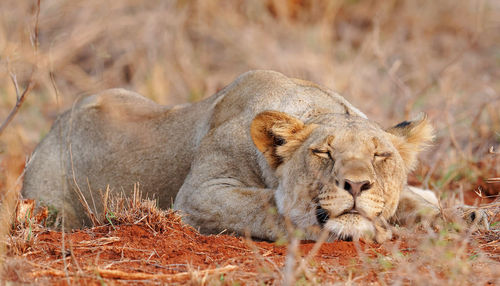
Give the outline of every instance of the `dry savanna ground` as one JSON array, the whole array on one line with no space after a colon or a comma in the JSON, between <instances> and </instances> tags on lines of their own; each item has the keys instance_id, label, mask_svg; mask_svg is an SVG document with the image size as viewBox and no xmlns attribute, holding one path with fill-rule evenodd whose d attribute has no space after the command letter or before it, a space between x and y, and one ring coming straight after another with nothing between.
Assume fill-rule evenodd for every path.
<instances>
[{"instance_id":1,"label":"dry savanna ground","mask_svg":"<svg viewBox=\"0 0 500 286\"><path fill-rule=\"evenodd\" d=\"M1 0L0 5L0 121L4 120L16 104L16 95L27 91L22 105L14 118L0 134L0 251L1 281L65 284L255 284L362 284L489 285L500 284L500 235L498 194L500 187L500 4L493 0L442 0L438 1L396 0L259 0L123 1ZM490 213L490 231L474 232L459 225L443 223L440 229L397 229L394 240L381 245L358 242L339 242L318 244L291 239L272 243L225 235L204 236L180 222L178 214L155 209L154 202L137 198L127 200L115 195L110 204L113 216L92 228L65 233L49 230L36 217L23 225L12 221L22 182L21 177L26 159L48 131L57 114L70 107L77 98L106 88L123 87L136 91L162 104L193 102L209 96L230 82L238 75L252 69L272 69L290 76L311 80L339 92L371 118L387 127L424 110L437 128L437 137L432 147L421 156L421 164L410 177L410 184L433 189L440 198L443 206L464 202L482 207Z\"/></svg>"}]
</instances>

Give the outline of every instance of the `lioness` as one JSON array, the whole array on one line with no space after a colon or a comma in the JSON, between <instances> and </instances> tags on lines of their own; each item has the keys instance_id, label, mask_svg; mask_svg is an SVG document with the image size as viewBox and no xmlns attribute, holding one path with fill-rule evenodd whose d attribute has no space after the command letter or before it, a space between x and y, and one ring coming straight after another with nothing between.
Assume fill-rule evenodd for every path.
<instances>
[{"instance_id":1,"label":"lioness","mask_svg":"<svg viewBox=\"0 0 500 286\"><path fill-rule=\"evenodd\" d=\"M109 187L131 194L134 183L139 182L142 190L157 197L160 207L181 210L185 221L205 233L217 233L224 230L239 234L247 232L254 237L273 240L286 233L285 217L296 227L304 229L306 239L317 239L321 229L329 230L331 238L350 239L363 238L382 242L392 237L388 222L404 223L407 218L429 214L431 218L440 214L434 198L426 199L421 191L407 187L407 175L415 165L417 153L432 139L432 128L424 115L413 121L405 121L385 130L372 121L338 94L309 82L290 78L273 71L253 71L244 74L215 95L197 103L171 107L161 106L135 93L120 89L108 90L81 100L70 110L60 116L45 139L39 144L26 167L22 194L59 210L64 209L66 227L76 228L90 223L80 201L86 201L95 214L102 214L103 204L98 191Z\"/></svg>"}]
</instances>

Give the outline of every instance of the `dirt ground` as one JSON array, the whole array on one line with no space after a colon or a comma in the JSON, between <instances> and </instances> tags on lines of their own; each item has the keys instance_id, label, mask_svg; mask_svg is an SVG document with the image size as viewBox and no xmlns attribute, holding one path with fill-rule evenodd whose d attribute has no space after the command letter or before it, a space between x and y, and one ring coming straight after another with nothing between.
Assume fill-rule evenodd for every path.
<instances>
[{"instance_id":1,"label":"dirt ground","mask_svg":"<svg viewBox=\"0 0 500 286\"><path fill-rule=\"evenodd\" d=\"M396 235L392 241L382 244L371 244L363 242L336 241L319 245L311 241L302 241L294 248L294 242L279 241L275 242L258 241L224 234L207 236L182 223L177 213L165 211L160 225L141 218L134 223L113 224L74 231L65 234L39 226L18 228L17 236L11 236L10 253L4 272L4 279L14 282L59 285L106 285L125 284L129 285L156 284L239 285L258 284L263 285L284 284L288 281L294 281L296 285L342 283L352 281L363 284L370 283L377 285L399 281L405 284L412 284L412 279L397 275L397 271L381 260L396 252L403 256L416 256L420 241L414 239L411 234ZM500 248L499 237L489 233L475 233L465 252L471 257L477 254L477 246L496 263L500 262ZM490 276L485 285L494 285L496 277L490 273L485 273ZM367 268L366 264L379 260L381 267ZM415 269L427 275L427 269Z\"/></svg>"},{"instance_id":2,"label":"dirt ground","mask_svg":"<svg viewBox=\"0 0 500 286\"><path fill-rule=\"evenodd\" d=\"M31 267L28 275L33 282L48 282L64 285L66 281L99 285L103 278L106 283L112 282L141 283L133 274L145 274L143 282L165 281L182 283L193 280L214 279L212 276L221 281L228 279L233 282L242 281L260 281L266 284L281 280L278 273L283 266L287 252L287 246L269 242L255 242L244 238L227 235L205 236L198 233L189 227L177 224L164 233L157 233L144 224L132 225L106 226L76 231L66 236L67 251L65 260L61 251L61 232L46 231L39 234L36 242L31 249L23 255L28 260ZM347 265L358 259L354 242L324 243L315 256L314 261L328 265ZM300 242L300 253L307 254L314 247L314 242ZM333 281L325 272L320 270L316 275L325 281ZM360 248L371 247L375 250L380 247L360 243ZM67 266L69 279L63 270L65 262ZM206 270L217 270L212 273ZM112 271L122 271L118 274Z\"/></svg>"}]
</instances>

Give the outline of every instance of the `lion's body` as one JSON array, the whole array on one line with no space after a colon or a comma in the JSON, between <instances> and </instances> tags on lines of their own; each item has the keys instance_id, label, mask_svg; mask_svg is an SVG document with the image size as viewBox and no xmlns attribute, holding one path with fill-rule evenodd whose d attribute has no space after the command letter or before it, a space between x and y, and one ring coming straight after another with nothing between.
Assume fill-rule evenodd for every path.
<instances>
[{"instance_id":1,"label":"lion's body","mask_svg":"<svg viewBox=\"0 0 500 286\"><path fill-rule=\"evenodd\" d=\"M344 219L350 216L363 220L369 230L379 233L382 226L374 222L380 217L384 222L394 215L400 195L406 185L406 175L413 163L404 166L402 159L411 161L420 147L400 147L395 135L380 135L382 130L339 95L308 82L288 78L276 72L257 71L244 74L220 92L201 102L168 108L154 103L134 93L119 89L111 90L83 99L59 118L46 138L40 143L27 166L23 188L23 195L65 212L65 225L72 228L88 225L89 221L77 194L81 194L94 213L102 214L101 196L97 190L105 190L109 184L112 190L130 194L138 181L141 190L158 198L161 208L173 207L185 212L184 220L208 234L225 230L241 234L248 230L255 237L274 239L285 232L283 216L291 216L298 227L314 229L316 215L310 216L313 201L324 207L318 190L303 194L307 188L294 194L282 190L289 176L303 177L308 170L282 166L302 163L301 155L293 160L275 155L293 146L287 143L272 156L265 152L281 143L268 147L264 141L267 135L251 128L258 125L257 116L271 109L304 124L303 142L331 131L319 131L327 120L360 124L360 130L371 130L392 153L401 150L401 155L397 155L391 170L394 179L385 175L384 179L389 181L376 184L393 184L393 194L387 190L368 192L359 196L359 200L372 200L363 211L366 218L352 214L345 214ZM347 136L353 136L350 123L345 124L346 135L341 144L348 150L366 149L355 139L349 143ZM428 141L430 133L424 130L415 141ZM364 236L359 230L345 232L346 236ZM374 234L377 241L387 239L387 234ZM268 211L272 206L278 209L278 215L270 215ZM318 231L312 230L305 236L314 239ZM363 172L352 175L358 179L365 179ZM372 215L369 210L376 201L377 209ZM374 172L368 179L378 182ZM334 224L333 216L325 225ZM370 161L372 149L366 151ZM351 176L347 170L343 177ZM341 237L342 229L336 233ZM339 228L338 222L332 229Z\"/></svg>"}]
</instances>

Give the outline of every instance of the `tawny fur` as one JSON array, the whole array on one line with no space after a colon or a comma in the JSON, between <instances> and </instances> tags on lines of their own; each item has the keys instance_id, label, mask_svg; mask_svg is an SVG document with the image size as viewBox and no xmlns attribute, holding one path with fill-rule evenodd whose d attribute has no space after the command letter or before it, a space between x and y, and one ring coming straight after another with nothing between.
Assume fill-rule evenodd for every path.
<instances>
[{"instance_id":1,"label":"tawny fur","mask_svg":"<svg viewBox=\"0 0 500 286\"><path fill-rule=\"evenodd\" d=\"M70 110L60 116L45 139L39 144L27 166L22 193L26 197L37 199L39 203L51 206L63 213L66 227L73 228L91 224L80 202L85 200L95 214L102 215L103 203L99 192L109 187L116 192L131 193L136 182L144 192L157 197L161 208L173 207L183 212L185 221L205 233L232 232L272 240L286 233L285 217L289 218L293 225L304 230L306 239L316 239L322 226L331 232L331 238L367 238L381 242L392 237L387 222L417 214L419 209L435 206L407 189L406 176L415 164L417 152L432 139L432 128L425 118L398 125L385 131L336 93L306 81L291 79L277 72L253 71L244 74L218 93L198 103L169 107L161 106L135 93L120 89L108 90L81 100ZM349 182L368 182L360 194L353 196L344 183ZM316 212L320 207L329 215L320 223Z\"/></svg>"}]
</instances>

